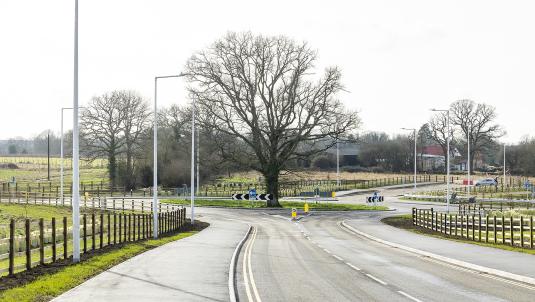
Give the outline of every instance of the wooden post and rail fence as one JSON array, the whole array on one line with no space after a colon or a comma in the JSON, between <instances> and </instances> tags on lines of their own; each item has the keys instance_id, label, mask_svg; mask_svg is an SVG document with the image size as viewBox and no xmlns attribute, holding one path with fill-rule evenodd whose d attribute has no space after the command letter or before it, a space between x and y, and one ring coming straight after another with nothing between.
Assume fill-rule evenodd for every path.
<instances>
[{"instance_id":1,"label":"wooden post and rail fence","mask_svg":"<svg viewBox=\"0 0 535 302\"><path fill-rule=\"evenodd\" d=\"M521 215L516 217L511 216L507 217L503 216L474 214L469 215L441 213L437 212L432 209L420 209L412 208L412 221L413 225L447 236L451 236L467 240L488 243L506 245L516 247L533 249L534 245L534 227L533 223L534 217Z\"/></svg>"},{"instance_id":2,"label":"wooden post and rail fence","mask_svg":"<svg viewBox=\"0 0 535 302\"><path fill-rule=\"evenodd\" d=\"M56 222L56 218L52 218L49 224L45 224L44 219L33 220L27 219L17 222L14 218L9 221L9 238L0 239L0 261L8 258L7 267L0 267L0 275L7 273L11 275L24 270L30 270L37 266L55 262L61 259L67 259L73 252L68 250L72 245L72 226L68 224L68 217L62 217L59 228ZM100 212L100 214L81 215L81 251L84 253L113 246L152 238L153 214ZM178 231L186 224L186 208L178 209L159 213L158 234L163 235Z\"/></svg>"}]
</instances>

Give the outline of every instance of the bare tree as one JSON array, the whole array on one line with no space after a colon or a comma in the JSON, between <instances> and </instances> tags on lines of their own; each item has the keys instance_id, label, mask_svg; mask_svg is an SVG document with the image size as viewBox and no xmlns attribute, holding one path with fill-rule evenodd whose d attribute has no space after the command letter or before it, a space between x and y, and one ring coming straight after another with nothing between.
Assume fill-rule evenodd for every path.
<instances>
[{"instance_id":1,"label":"bare tree","mask_svg":"<svg viewBox=\"0 0 535 302\"><path fill-rule=\"evenodd\" d=\"M122 149L124 144L124 137L122 134L123 127L122 123L125 113L119 105L119 100L120 94L116 91L96 97L93 97L81 114L81 133L87 145L83 146L91 158L104 157L108 158L108 172L111 186L115 187L117 183L117 178L118 156L122 153Z\"/></svg>"},{"instance_id":2,"label":"bare tree","mask_svg":"<svg viewBox=\"0 0 535 302\"><path fill-rule=\"evenodd\" d=\"M133 169L134 169L134 158L138 151L143 134L147 131L149 113L145 100L136 93L131 91L113 91L92 99L82 113L81 122L81 133L83 137L84 148L91 158L104 157L108 158L108 170L110 182L113 187L117 186L119 161L123 153L126 158L126 164L125 168L126 172L124 183L127 187L132 188L135 184Z\"/></svg>"},{"instance_id":3,"label":"bare tree","mask_svg":"<svg viewBox=\"0 0 535 302\"><path fill-rule=\"evenodd\" d=\"M467 137L470 136L470 166L474 168L473 163L475 155L481 152L486 148L492 145L494 140L504 135L504 133L501 127L495 123L496 115L495 108L483 103L477 103L471 100L460 100L455 102L451 105L452 123L460 129L463 137L459 140L463 142L462 146L466 146ZM462 153L466 155L466 150Z\"/></svg>"},{"instance_id":4,"label":"bare tree","mask_svg":"<svg viewBox=\"0 0 535 302\"><path fill-rule=\"evenodd\" d=\"M142 139L147 136L147 131L149 128L149 122L150 112L146 100L136 93L132 91L118 91L120 103L118 105L124 113L124 119L121 121L124 138L124 142L126 162L126 172L124 182L128 190L136 187L134 171L135 167L135 157L141 154L140 150Z\"/></svg>"},{"instance_id":5,"label":"bare tree","mask_svg":"<svg viewBox=\"0 0 535 302\"><path fill-rule=\"evenodd\" d=\"M197 102L203 123L215 131L235 137L237 146L244 148L248 152L238 158L230 152L225 153L239 163L263 174L268 192L274 194L275 199L267 205L278 207L279 175L288 168L286 164L295 159L309 156L325 150L334 144L334 138L355 128L360 121L356 113L344 111L342 104L335 97L343 88L340 82L341 74L337 67L327 68L322 78L315 81L312 76L316 54L306 43L297 43L283 36L273 37L255 36L250 33L237 34L229 33L206 50L193 55L186 64L191 96ZM330 142L320 144L320 140Z\"/></svg>"},{"instance_id":6,"label":"bare tree","mask_svg":"<svg viewBox=\"0 0 535 302\"><path fill-rule=\"evenodd\" d=\"M447 112L440 112L435 115L430 119L428 123L430 138L442 147L443 153L445 157L445 162L447 162L447 156L449 156L447 149L447 140L448 136L447 125ZM452 132L454 132L450 124L450 139L454 138L453 137ZM452 141L450 141L450 146L452 145Z\"/></svg>"}]
</instances>

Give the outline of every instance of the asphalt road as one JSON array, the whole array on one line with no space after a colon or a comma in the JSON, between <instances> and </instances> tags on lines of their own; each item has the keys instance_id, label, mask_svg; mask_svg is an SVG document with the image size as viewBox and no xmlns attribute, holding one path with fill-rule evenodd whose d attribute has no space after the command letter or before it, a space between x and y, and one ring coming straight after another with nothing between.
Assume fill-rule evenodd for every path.
<instances>
[{"instance_id":1,"label":"asphalt road","mask_svg":"<svg viewBox=\"0 0 535 302\"><path fill-rule=\"evenodd\" d=\"M400 238L407 234L383 225L377 222L386 213L354 212L329 212L315 213L296 222L290 221L290 210L243 210L197 208L198 219L210 222L212 226L195 236L169 244L138 256L99 275L60 297L56 301L229 301L228 272L233 252L251 225L253 229L238 255L235 278L239 301L535 301L535 287L472 271L436 261L378 243L355 234L340 225L342 221L357 227L364 226L387 231L389 235L399 234ZM414 205L396 200L394 196L398 194L398 190L389 190L387 201L401 212L408 211ZM527 261L526 267L535 267L529 255L521 261ZM478 247L483 256L490 248ZM356 196L354 202L360 202L362 196ZM429 239L415 234L422 241Z\"/></svg>"},{"instance_id":2,"label":"asphalt road","mask_svg":"<svg viewBox=\"0 0 535 302\"><path fill-rule=\"evenodd\" d=\"M250 273L248 282L245 281L243 269L239 271L238 277L240 298L244 301L535 301L535 287L531 287L445 264L380 244L351 233L342 228L339 223L344 220L357 221L370 218L365 214L355 213L329 213L314 215L305 218L296 223L277 215L256 214L253 225L256 229L256 236L249 239L254 241L250 259L257 296L247 294L247 288L254 294ZM240 257L245 258L243 251Z\"/></svg>"}]
</instances>

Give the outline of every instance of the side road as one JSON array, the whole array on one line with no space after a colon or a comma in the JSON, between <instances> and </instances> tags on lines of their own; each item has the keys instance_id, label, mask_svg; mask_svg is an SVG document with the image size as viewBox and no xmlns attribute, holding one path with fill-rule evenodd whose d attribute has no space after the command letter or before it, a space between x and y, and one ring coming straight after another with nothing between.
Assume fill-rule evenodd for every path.
<instances>
[{"instance_id":1,"label":"side road","mask_svg":"<svg viewBox=\"0 0 535 302\"><path fill-rule=\"evenodd\" d=\"M199 219L211 223L209 227L198 234L163 246L137 256L102 273L60 296L52 301L204 301L229 301L228 280L228 269L235 248L248 229L248 225L230 218L222 217L213 218L212 214L199 214Z\"/></svg>"},{"instance_id":2,"label":"side road","mask_svg":"<svg viewBox=\"0 0 535 302\"><path fill-rule=\"evenodd\" d=\"M357 219L351 219L346 221L346 223L357 230L383 240L446 257L498 270L529 277L535 278L535 271L533 267L535 264L535 256L533 255L481 246L458 242L417 234L390 226L385 224L380 221L383 217L390 216L393 214L370 213L370 215Z\"/></svg>"}]
</instances>

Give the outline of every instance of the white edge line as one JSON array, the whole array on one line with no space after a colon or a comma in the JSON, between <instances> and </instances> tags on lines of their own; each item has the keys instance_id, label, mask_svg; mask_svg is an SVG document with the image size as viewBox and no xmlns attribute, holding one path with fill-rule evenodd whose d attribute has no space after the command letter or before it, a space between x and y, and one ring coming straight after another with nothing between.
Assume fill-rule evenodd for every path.
<instances>
[{"instance_id":1,"label":"white edge line","mask_svg":"<svg viewBox=\"0 0 535 302\"><path fill-rule=\"evenodd\" d=\"M346 262L344 263L350 267L355 270L360 271L361 269L348 262Z\"/></svg>"},{"instance_id":2,"label":"white edge line","mask_svg":"<svg viewBox=\"0 0 535 302\"><path fill-rule=\"evenodd\" d=\"M246 233L242 239L238 244L235 249L231 259L229 270L228 279L228 287L230 299L231 302L236 302L237 300L237 296L238 294L235 285L235 273L236 261L242 247L245 242L250 234L252 229L252 225L249 225L249 227Z\"/></svg>"},{"instance_id":3,"label":"white edge line","mask_svg":"<svg viewBox=\"0 0 535 302\"><path fill-rule=\"evenodd\" d=\"M366 277L367 276L370 278L383 285L387 285L387 283L376 277L370 274L366 273Z\"/></svg>"},{"instance_id":4,"label":"white edge line","mask_svg":"<svg viewBox=\"0 0 535 302\"><path fill-rule=\"evenodd\" d=\"M531 285L535 285L535 278L520 275L486 267L474 264L459 260L454 259L428 252L409 247L399 244L390 242L373 236L357 230L349 225L345 221L341 221L341 225L351 231L357 234L377 242L393 247L397 248L416 254L432 258L440 261L458 266L472 270L496 276L521 282L526 283Z\"/></svg>"},{"instance_id":5,"label":"white edge line","mask_svg":"<svg viewBox=\"0 0 535 302\"><path fill-rule=\"evenodd\" d=\"M344 261L344 259L336 255L333 255L333 257L340 261Z\"/></svg>"},{"instance_id":6,"label":"white edge line","mask_svg":"<svg viewBox=\"0 0 535 302\"><path fill-rule=\"evenodd\" d=\"M416 302L422 302L422 301L404 292L400 290L397 292L399 293L407 298Z\"/></svg>"}]
</instances>

